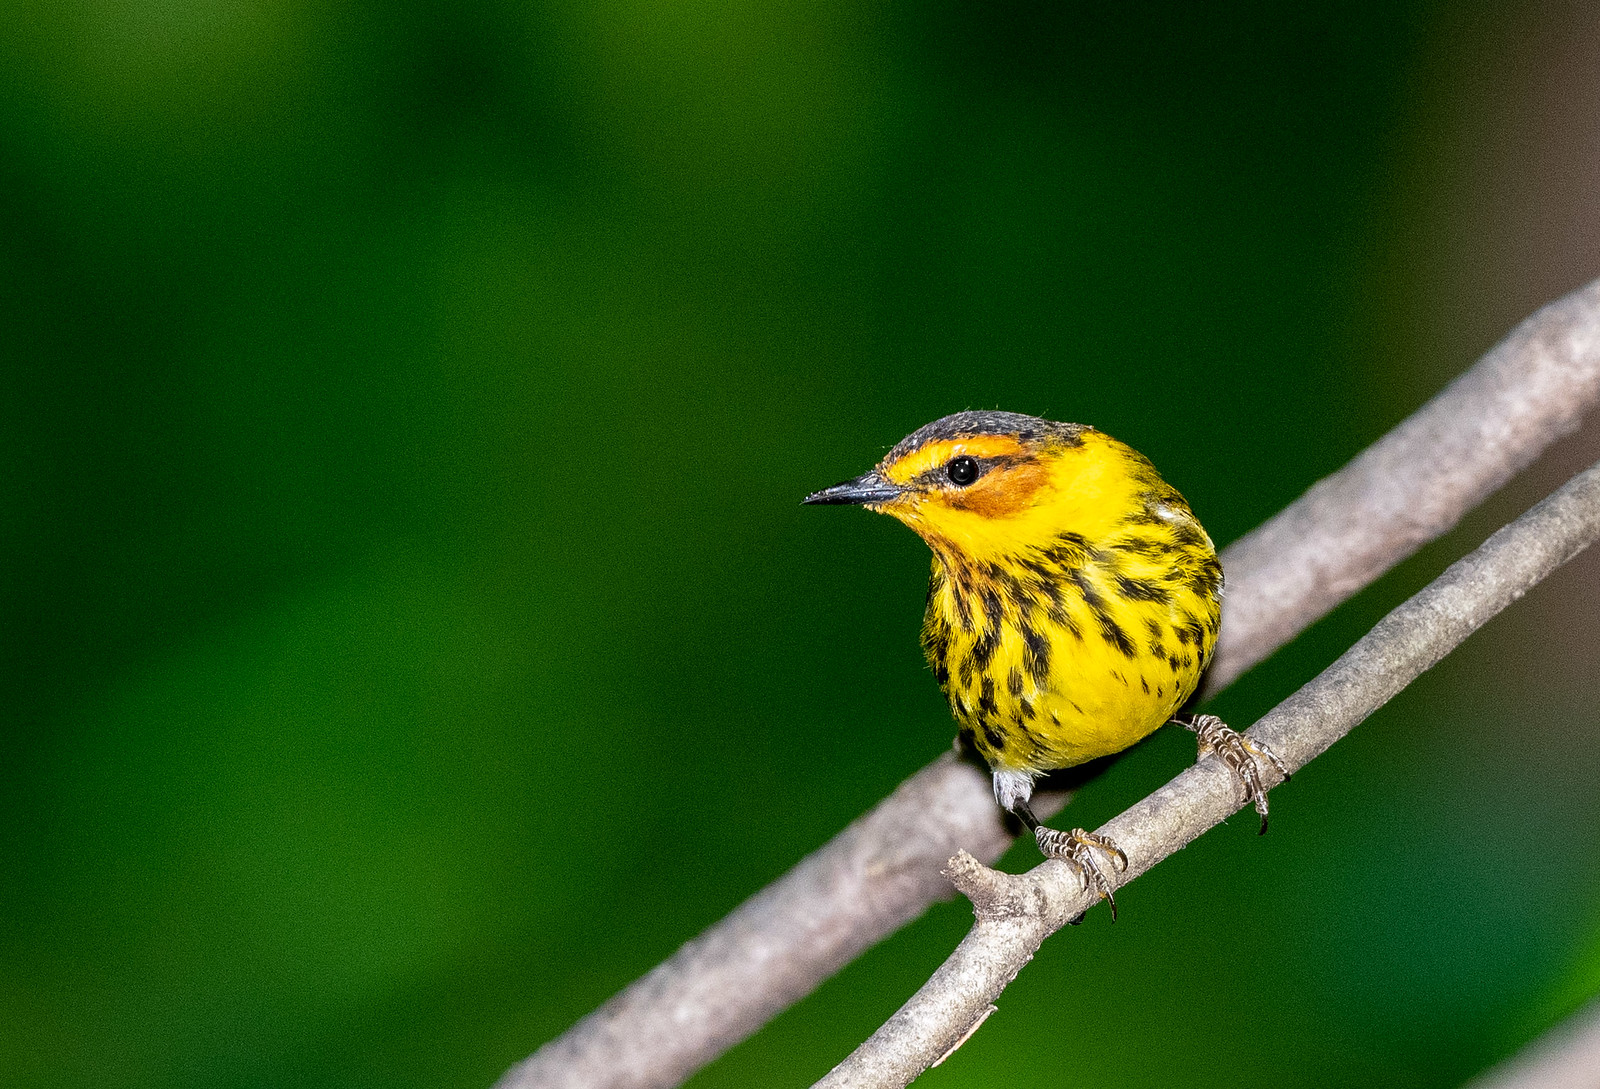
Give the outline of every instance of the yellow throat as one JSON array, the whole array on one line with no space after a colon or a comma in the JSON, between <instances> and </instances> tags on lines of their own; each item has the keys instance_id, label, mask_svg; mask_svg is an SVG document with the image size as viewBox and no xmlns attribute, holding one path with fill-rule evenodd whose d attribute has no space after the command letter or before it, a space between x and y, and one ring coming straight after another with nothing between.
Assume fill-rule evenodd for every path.
<instances>
[{"instance_id":1,"label":"yellow throat","mask_svg":"<svg viewBox=\"0 0 1600 1089\"><path fill-rule=\"evenodd\" d=\"M936 420L899 442L873 471L807 498L807 503L854 503L894 516L923 536L935 554L921 642L964 736L990 764L1001 805L1028 799L1036 775L1121 751L1166 723L1196 689L1219 632L1222 573L1213 544L1181 495L1136 450L1090 427L1001 412L962 412Z\"/></svg>"}]
</instances>

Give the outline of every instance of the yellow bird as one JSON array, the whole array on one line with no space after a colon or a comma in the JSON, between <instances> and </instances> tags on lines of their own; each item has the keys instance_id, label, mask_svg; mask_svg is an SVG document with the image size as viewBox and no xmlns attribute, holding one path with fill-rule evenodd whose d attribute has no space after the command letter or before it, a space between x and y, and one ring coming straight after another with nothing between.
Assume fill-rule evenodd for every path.
<instances>
[{"instance_id":1,"label":"yellow bird","mask_svg":"<svg viewBox=\"0 0 1600 1089\"><path fill-rule=\"evenodd\" d=\"M967 411L943 417L906 436L871 472L807 496L807 504L858 504L895 517L916 531L934 552L921 644L966 742L989 763L997 802L1031 829L1043 854L1068 860L1110 901L1110 886L1090 852L1097 848L1123 868L1127 859L1113 842L1078 829L1065 833L1041 826L1028 804L1038 776L1122 751L1174 718L1197 687L1219 637L1223 574L1213 543L1186 502L1140 453L1092 427L997 411ZM1266 830L1267 806L1257 758L1278 759L1208 715L1177 720L1198 735L1201 754L1216 751L1238 775Z\"/></svg>"}]
</instances>

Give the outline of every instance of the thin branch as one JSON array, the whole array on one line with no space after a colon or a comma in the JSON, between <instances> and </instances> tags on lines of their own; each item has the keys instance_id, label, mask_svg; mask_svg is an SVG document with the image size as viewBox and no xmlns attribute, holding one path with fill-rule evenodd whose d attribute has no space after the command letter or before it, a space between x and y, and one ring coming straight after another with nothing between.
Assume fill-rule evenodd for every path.
<instances>
[{"instance_id":1,"label":"thin branch","mask_svg":"<svg viewBox=\"0 0 1600 1089\"><path fill-rule=\"evenodd\" d=\"M1600 537L1600 467L1597 463L1451 567L1425 589L1394 610L1325 671L1259 721L1247 736L1270 747L1292 772L1300 770L1514 600ZM973 900L977 920L969 934L925 986L856 1051L815 1085L819 1089L896 1089L906 1085L964 1038L1048 936L1097 902L1076 871L1060 861L1046 861L1025 875L1000 874L962 852L950 861L951 880ZM1098 830L1127 852L1128 870L1106 874L1114 886L1125 885L1241 808L1244 803L1234 777L1218 759L1210 756ZM1283 780L1270 766L1264 780L1269 787Z\"/></svg>"},{"instance_id":2,"label":"thin branch","mask_svg":"<svg viewBox=\"0 0 1600 1089\"><path fill-rule=\"evenodd\" d=\"M1227 549L1222 556L1228 587L1220 644L1207 678L1205 695L1214 694L1396 564L1455 526L1462 517L1534 460L1550 444L1574 431L1600 397L1600 280L1540 309L1424 406L1334 474L1320 481L1290 506Z\"/></svg>"},{"instance_id":3,"label":"thin branch","mask_svg":"<svg viewBox=\"0 0 1600 1089\"><path fill-rule=\"evenodd\" d=\"M958 847L985 862L997 858L1011 842L982 772L945 754L906 781L892 795L790 871L508 1073L498 1089L668 1089L752 1033L850 961L951 892L938 870ZM1229 590L1221 640L1207 691L1214 692L1454 522L1575 424L1600 398L1600 287L1600 280L1537 312L1452 385L1373 447L1222 554ZM1042 818L1058 810L1066 798L1035 799Z\"/></svg>"},{"instance_id":4,"label":"thin branch","mask_svg":"<svg viewBox=\"0 0 1600 1089\"><path fill-rule=\"evenodd\" d=\"M1506 1061L1468 1083L1465 1089L1593 1089L1600 1081L1600 997L1591 1001Z\"/></svg>"}]
</instances>

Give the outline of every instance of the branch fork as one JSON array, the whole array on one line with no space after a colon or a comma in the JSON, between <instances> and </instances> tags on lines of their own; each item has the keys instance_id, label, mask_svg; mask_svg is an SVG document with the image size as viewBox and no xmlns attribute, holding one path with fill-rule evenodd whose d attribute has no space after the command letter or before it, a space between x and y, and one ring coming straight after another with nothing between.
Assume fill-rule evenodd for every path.
<instances>
[{"instance_id":1,"label":"branch fork","mask_svg":"<svg viewBox=\"0 0 1600 1089\"><path fill-rule=\"evenodd\" d=\"M956 889L972 903L978 924L1024 919L1039 921L1053 931L1080 917L1102 899L1091 879L1060 859L1046 859L1025 874L1010 874L984 864L963 849L947 862L942 872ZM1107 869L1103 874L1113 893L1159 861L1161 856L1147 857L1134 838L1124 843L1120 817L1097 830L1096 835L1115 841L1128 857L1127 870ZM1219 755L1207 752L1191 770L1197 777L1229 783L1236 803L1228 815L1241 811L1254 800L1242 789L1239 774ZM1275 759L1264 762L1258 773L1262 794L1286 782L1293 769ZM1266 748L1262 740L1250 732L1242 735L1257 748Z\"/></svg>"},{"instance_id":2,"label":"branch fork","mask_svg":"<svg viewBox=\"0 0 1600 1089\"><path fill-rule=\"evenodd\" d=\"M1046 863L1019 877L993 873L980 861L997 859L1015 838L998 816L987 775L947 753L935 760L824 846L586 1018L505 1074L500 1089L668 1089L746 1037L867 949L949 894L952 881L975 902L979 932L1032 926L1093 905L1065 865ZM1539 310L1415 414L1269 521L1222 553L1229 589L1221 636L1202 697L1212 695L1398 562L1439 536L1554 442L1572 431L1600 399L1600 280ZM1204 759L1102 830L1129 854L1129 872L1109 875L1119 887L1242 806L1236 779L1215 759ZM1296 771L1341 735L1330 725L1350 715L1361 687L1352 679L1342 689L1308 686L1249 731ZM1395 670L1395 654L1370 649L1355 668L1380 676ZM1461 634L1458 601L1427 623ZM977 1026L981 1005L956 1018L950 1045ZM1065 797L1039 795L1034 808L1042 820L1057 812ZM1197 823L1171 818L1196 806L1215 816ZM833 1084L890 1085L900 1074ZM1150 822L1138 831L1124 821L1148 811ZM1263 771L1265 786L1277 785L1276 771Z\"/></svg>"},{"instance_id":3,"label":"branch fork","mask_svg":"<svg viewBox=\"0 0 1600 1089\"><path fill-rule=\"evenodd\" d=\"M1319 675L1261 719L1246 735L1255 745L1270 748L1281 759L1262 774L1269 788L1319 755L1539 581L1600 537L1600 467L1597 463L1504 528L1383 619ZM975 863L958 869L959 881L969 887L980 920L925 985L871 1037L816 1085L825 1089L901 1089L969 1032L978 1010L991 1004L1062 922L1061 913L1087 909L1097 897L1067 867L1045 863L1020 878L986 872ZM1104 826L1099 833L1118 842L1128 857L1123 885L1244 807L1237 774L1214 755L1203 760Z\"/></svg>"}]
</instances>

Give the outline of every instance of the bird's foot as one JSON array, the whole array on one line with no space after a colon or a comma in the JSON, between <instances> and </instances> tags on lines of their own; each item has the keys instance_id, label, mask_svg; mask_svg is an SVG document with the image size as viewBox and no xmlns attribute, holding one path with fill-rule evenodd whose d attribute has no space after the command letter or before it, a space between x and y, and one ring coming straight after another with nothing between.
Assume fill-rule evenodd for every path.
<instances>
[{"instance_id":1,"label":"bird's foot","mask_svg":"<svg viewBox=\"0 0 1600 1089\"><path fill-rule=\"evenodd\" d=\"M1086 889L1096 890L1109 904L1113 923L1116 918L1116 907L1110 883L1092 854L1097 850L1109 857L1116 871L1126 871L1128 864L1127 856L1113 841L1078 828L1065 832L1041 826L1034 829L1037 844L1045 857L1060 859L1072 865L1077 869ZM1072 921L1081 921L1081 917Z\"/></svg>"},{"instance_id":2,"label":"bird's foot","mask_svg":"<svg viewBox=\"0 0 1600 1089\"><path fill-rule=\"evenodd\" d=\"M1212 715L1193 715L1188 722L1177 720L1197 736L1199 758L1215 753L1234 774L1243 788L1246 801L1252 802L1261 820L1260 835L1266 834L1268 826L1268 809L1267 790L1262 783L1263 761L1270 763L1286 781L1291 777L1282 761L1267 747L1254 742L1225 725L1221 719Z\"/></svg>"}]
</instances>

